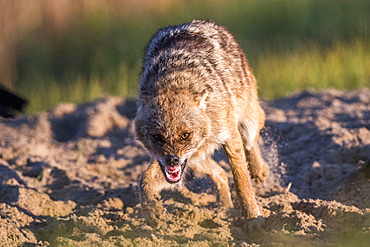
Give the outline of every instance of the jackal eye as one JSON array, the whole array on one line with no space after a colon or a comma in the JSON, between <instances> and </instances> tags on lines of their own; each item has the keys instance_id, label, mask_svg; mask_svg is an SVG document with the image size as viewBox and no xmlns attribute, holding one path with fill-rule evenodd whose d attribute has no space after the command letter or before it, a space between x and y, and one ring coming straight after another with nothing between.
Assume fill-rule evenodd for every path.
<instances>
[{"instance_id":1,"label":"jackal eye","mask_svg":"<svg viewBox=\"0 0 370 247\"><path fill-rule=\"evenodd\" d=\"M152 134L152 138L156 141L160 141L163 142L163 138L162 135L158 134L154 134L153 136Z\"/></svg>"},{"instance_id":2,"label":"jackal eye","mask_svg":"<svg viewBox=\"0 0 370 247\"><path fill-rule=\"evenodd\" d=\"M180 140L185 140L189 139L191 133L184 133L180 136Z\"/></svg>"}]
</instances>

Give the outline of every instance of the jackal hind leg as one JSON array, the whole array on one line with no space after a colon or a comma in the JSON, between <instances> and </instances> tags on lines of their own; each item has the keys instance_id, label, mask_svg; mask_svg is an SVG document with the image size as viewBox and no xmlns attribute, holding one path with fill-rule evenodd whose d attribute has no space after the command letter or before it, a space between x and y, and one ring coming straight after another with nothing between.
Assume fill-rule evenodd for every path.
<instances>
[{"instance_id":1,"label":"jackal hind leg","mask_svg":"<svg viewBox=\"0 0 370 247\"><path fill-rule=\"evenodd\" d=\"M218 190L219 194L219 201L222 205L223 206L227 208L232 208L233 204L231 198L231 194L227 175L226 171L215 161L211 158L207 158L205 161L195 165L191 166L191 168L194 172L202 174L208 175L216 186Z\"/></svg>"},{"instance_id":2,"label":"jackal hind leg","mask_svg":"<svg viewBox=\"0 0 370 247\"><path fill-rule=\"evenodd\" d=\"M259 121L247 121L239 123L239 129L243 142L246 158L251 175L252 178L257 182L263 182L268 173L269 169L266 163L263 159L261 155L260 149L258 144L258 140L260 131L264 126L265 116L264 111L259 106Z\"/></svg>"},{"instance_id":3,"label":"jackal hind leg","mask_svg":"<svg viewBox=\"0 0 370 247\"><path fill-rule=\"evenodd\" d=\"M250 150L245 149L247 163L249 164L249 168L251 175L251 176L255 181L259 183L263 182L266 177L269 170L269 169L266 163L262 158L259 146L256 140L253 146Z\"/></svg>"}]
</instances>

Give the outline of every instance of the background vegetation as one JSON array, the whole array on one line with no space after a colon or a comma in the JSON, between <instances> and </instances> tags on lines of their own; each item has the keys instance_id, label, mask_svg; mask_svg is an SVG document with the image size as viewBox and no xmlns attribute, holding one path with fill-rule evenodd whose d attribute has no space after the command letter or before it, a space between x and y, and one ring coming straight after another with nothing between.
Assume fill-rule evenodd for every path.
<instances>
[{"instance_id":1,"label":"background vegetation","mask_svg":"<svg viewBox=\"0 0 370 247\"><path fill-rule=\"evenodd\" d=\"M331 87L341 89L351 89L370 86L370 44L369 40L370 8L370 1L274 0L160 0L156 1L144 0L83 1L61 0L48 1L34 0L31 5L28 1L16 0L8 1L0 0L0 78L3 83L25 97L29 100L28 112L44 110L61 101L70 102L84 102L100 96L105 93L135 97L137 80L144 48L150 38L158 28L197 19L211 19L228 28L235 36L245 51L259 83L259 90L262 98L269 99L280 97L290 92L312 87L318 89Z\"/></svg>"}]
</instances>

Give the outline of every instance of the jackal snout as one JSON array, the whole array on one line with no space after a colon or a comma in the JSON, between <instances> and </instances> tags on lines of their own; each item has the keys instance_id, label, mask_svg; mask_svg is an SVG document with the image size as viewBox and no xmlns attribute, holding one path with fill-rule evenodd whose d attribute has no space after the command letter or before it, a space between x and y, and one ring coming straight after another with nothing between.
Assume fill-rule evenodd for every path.
<instances>
[{"instance_id":1,"label":"jackal snout","mask_svg":"<svg viewBox=\"0 0 370 247\"><path fill-rule=\"evenodd\" d=\"M177 166L179 165L179 161L180 161L179 157L176 155L166 155L165 157L166 165L169 166L173 166L171 167Z\"/></svg>"}]
</instances>

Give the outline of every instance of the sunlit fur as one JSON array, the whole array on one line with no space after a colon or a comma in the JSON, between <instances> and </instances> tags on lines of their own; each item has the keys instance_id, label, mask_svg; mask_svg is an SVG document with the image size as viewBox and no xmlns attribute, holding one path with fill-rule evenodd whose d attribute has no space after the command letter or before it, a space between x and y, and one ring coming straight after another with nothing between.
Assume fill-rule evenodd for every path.
<instances>
[{"instance_id":1,"label":"sunlit fur","mask_svg":"<svg viewBox=\"0 0 370 247\"><path fill-rule=\"evenodd\" d=\"M181 25L168 27L160 30L153 36L146 49L140 78L138 98L138 109L135 125L137 138L142 142L153 158L153 162L140 180L140 191L143 214L149 222L161 217L157 210L160 206L158 192L168 186L173 186L166 182L160 168L166 155L177 155L180 159L180 163L187 160L188 167L195 171L209 175L216 185L220 193L220 202L227 207L233 207L226 172L211 158L215 150L220 147L224 148L228 157L234 177L237 193L240 200L243 214L248 218L258 217L259 213L250 181L250 176L261 182L266 175L268 168L261 157L257 142L259 132L264 125L265 115L259 104L255 78L249 67L244 53L231 34L223 27L207 21L194 21ZM180 137L185 133L190 133L189 139L182 141ZM158 134L161 138L157 140L152 137Z\"/></svg>"}]
</instances>

